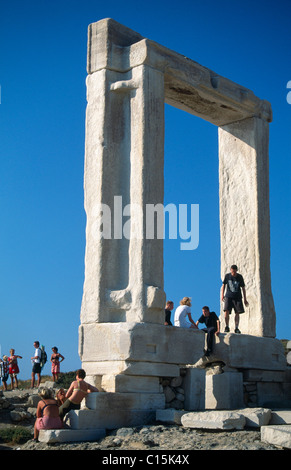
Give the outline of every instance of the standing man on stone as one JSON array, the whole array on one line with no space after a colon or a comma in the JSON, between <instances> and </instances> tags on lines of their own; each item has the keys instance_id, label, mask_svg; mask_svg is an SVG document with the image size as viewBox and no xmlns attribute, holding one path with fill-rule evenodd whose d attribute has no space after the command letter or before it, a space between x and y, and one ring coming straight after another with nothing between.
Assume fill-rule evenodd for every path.
<instances>
[{"instance_id":1,"label":"standing man on stone","mask_svg":"<svg viewBox=\"0 0 291 470\"><path fill-rule=\"evenodd\" d=\"M242 300L242 295L241 290L243 293L244 302L245 306L249 305L246 298L246 293L244 280L242 275L238 273L238 269L236 265L232 265L230 269L230 273L226 273L221 290L221 299L224 303L225 321L225 332L229 332L229 316L233 308L235 312L235 333L241 333L238 327L239 325L239 315L245 311ZM226 295L225 292L225 286L226 288Z\"/></svg>"},{"instance_id":2,"label":"standing man on stone","mask_svg":"<svg viewBox=\"0 0 291 470\"><path fill-rule=\"evenodd\" d=\"M41 357L41 351L39 347L39 342L35 340L34 344L35 352L33 357L31 357L32 364L33 364L31 380L31 387L33 390L35 383L35 374L37 374L38 378L37 384L38 388L40 386L41 378L41 363L40 365Z\"/></svg>"}]
</instances>

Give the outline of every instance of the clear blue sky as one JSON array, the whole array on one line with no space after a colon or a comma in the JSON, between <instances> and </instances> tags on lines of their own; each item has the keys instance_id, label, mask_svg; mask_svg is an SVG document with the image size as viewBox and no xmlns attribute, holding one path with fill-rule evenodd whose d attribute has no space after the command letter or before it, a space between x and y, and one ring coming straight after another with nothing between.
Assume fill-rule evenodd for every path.
<instances>
[{"instance_id":1,"label":"clear blue sky","mask_svg":"<svg viewBox=\"0 0 291 470\"><path fill-rule=\"evenodd\" d=\"M37 339L46 346L48 353L55 344L66 358L62 371L76 370L80 365L78 354L78 328L84 276L85 226L86 221L83 205L83 181L86 93L85 83L86 75L87 28L90 23L109 17L229 78L250 89L258 96L271 102L274 118L270 128L270 182L272 287L277 314L277 337L291 339L291 307L287 294L290 288L291 178L291 105L287 103L287 83L291 78L291 0L263 1L186 1L172 2L161 0L136 1L62 0L0 0L0 76L1 94L0 117L0 198L1 203L0 336L1 354L7 354L12 346L22 358L19 378L27 379L31 372L30 358L33 353L33 342ZM167 295L177 304L184 295L192 296L194 320L200 316L201 306L207 303L219 313L220 265L218 194L217 127L166 105L165 166L165 203L195 203L200 205L200 243L198 249L192 252L179 250L179 241L165 241L165 288ZM44 373L50 373L50 367L46 366Z\"/></svg>"}]
</instances>

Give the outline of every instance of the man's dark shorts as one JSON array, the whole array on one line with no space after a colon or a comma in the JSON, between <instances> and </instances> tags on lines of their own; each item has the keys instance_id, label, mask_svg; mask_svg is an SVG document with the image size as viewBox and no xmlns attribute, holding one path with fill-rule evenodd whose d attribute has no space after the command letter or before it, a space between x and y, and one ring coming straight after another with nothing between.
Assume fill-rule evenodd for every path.
<instances>
[{"instance_id":1,"label":"man's dark shorts","mask_svg":"<svg viewBox=\"0 0 291 470\"><path fill-rule=\"evenodd\" d=\"M224 311L229 311L230 315L233 308L235 312L240 314L245 312L242 301L242 299L240 299L238 300L226 297L224 301Z\"/></svg>"},{"instance_id":2,"label":"man's dark shorts","mask_svg":"<svg viewBox=\"0 0 291 470\"><path fill-rule=\"evenodd\" d=\"M40 363L34 363L32 370L32 372L37 374L41 373L41 367Z\"/></svg>"}]
</instances>

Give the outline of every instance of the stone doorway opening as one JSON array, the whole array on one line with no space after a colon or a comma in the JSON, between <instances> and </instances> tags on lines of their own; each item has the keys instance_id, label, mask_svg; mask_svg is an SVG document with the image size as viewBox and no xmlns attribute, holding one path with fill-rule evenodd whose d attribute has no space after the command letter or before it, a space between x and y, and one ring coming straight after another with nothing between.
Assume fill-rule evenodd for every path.
<instances>
[{"instance_id":1,"label":"stone doorway opening","mask_svg":"<svg viewBox=\"0 0 291 470\"><path fill-rule=\"evenodd\" d=\"M177 205L186 203L188 207L187 213L188 231L199 229L199 246L193 250L181 250L181 238L174 240L169 239L169 231L166 231L164 243L164 286L167 300L173 298L175 304L172 314L172 320L180 299L185 296L192 297L192 306L193 318L197 320L201 313L201 306L207 305L219 315L220 306L219 293L221 283L220 266L219 192L218 143L217 127L202 119L169 105L165 104L164 188L164 205L172 203ZM191 226L190 204L199 204L199 227ZM166 217L166 230L169 222L169 217Z\"/></svg>"}]
</instances>

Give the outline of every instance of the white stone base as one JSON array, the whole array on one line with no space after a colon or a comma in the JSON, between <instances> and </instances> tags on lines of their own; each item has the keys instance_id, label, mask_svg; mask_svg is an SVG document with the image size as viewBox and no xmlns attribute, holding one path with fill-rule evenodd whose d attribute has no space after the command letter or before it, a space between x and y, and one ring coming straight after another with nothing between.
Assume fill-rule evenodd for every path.
<instances>
[{"instance_id":1,"label":"white stone base","mask_svg":"<svg viewBox=\"0 0 291 470\"><path fill-rule=\"evenodd\" d=\"M197 429L207 429L230 430L241 430L245 427L246 421L245 417L240 413L234 410L235 411L215 411L193 412L187 413L182 416L181 420L182 426Z\"/></svg>"},{"instance_id":2,"label":"white stone base","mask_svg":"<svg viewBox=\"0 0 291 470\"><path fill-rule=\"evenodd\" d=\"M291 449L291 425L271 425L267 426L262 426L261 431L261 439L262 441L273 445L278 446L289 449Z\"/></svg>"},{"instance_id":3,"label":"white stone base","mask_svg":"<svg viewBox=\"0 0 291 470\"><path fill-rule=\"evenodd\" d=\"M124 427L138 426L150 423L154 421L156 412L155 410L138 410L122 409L118 410L109 408L95 410L83 409L69 412L66 418L66 424L73 429L82 431L89 428L94 430L97 426L99 428L101 427L107 429L114 429Z\"/></svg>"},{"instance_id":4,"label":"white stone base","mask_svg":"<svg viewBox=\"0 0 291 470\"><path fill-rule=\"evenodd\" d=\"M245 409L233 410L236 415L240 415L245 418L245 427L249 427L256 428L269 424L271 417L271 410L262 408L243 408ZM182 417L190 412L189 411L170 409L171 408L163 410L156 410L156 420L169 424L173 424L182 425ZM196 413L197 418L205 422L209 420L212 426L217 422L220 430L221 422L221 416L225 418L225 411L211 411L213 412ZM195 419L195 413L191 413L194 423Z\"/></svg>"},{"instance_id":5,"label":"white stone base","mask_svg":"<svg viewBox=\"0 0 291 470\"><path fill-rule=\"evenodd\" d=\"M45 443L70 442L93 441L97 441L105 437L106 433L105 429L99 429L83 429L79 430L71 429L46 430L40 430L38 441Z\"/></svg>"}]
</instances>

